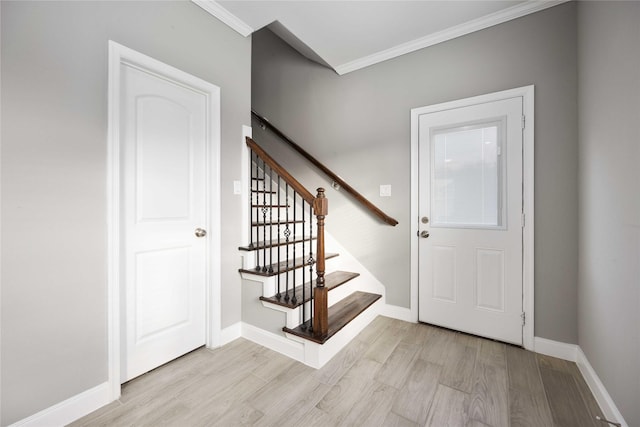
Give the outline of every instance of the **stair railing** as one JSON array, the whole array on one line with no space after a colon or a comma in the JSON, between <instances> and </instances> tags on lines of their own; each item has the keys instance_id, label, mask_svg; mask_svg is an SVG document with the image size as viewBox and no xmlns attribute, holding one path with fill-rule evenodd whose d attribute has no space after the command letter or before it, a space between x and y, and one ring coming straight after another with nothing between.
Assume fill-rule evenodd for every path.
<instances>
[{"instance_id":1,"label":"stair railing","mask_svg":"<svg viewBox=\"0 0 640 427\"><path fill-rule=\"evenodd\" d=\"M318 188L316 197L280 165L253 140L247 136L246 143L251 151L251 218L250 249L257 251L255 273L276 276L276 299L295 306L301 296L302 326L320 338L328 333L328 292L325 286L325 243L324 234L325 218L328 213L328 201L323 188ZM315 214L317 222L316 233L316 252L314 257L312 248L313 234L312 219ZM301 269L302 282L301 292L295 291L298 288L296 270ZM296 245L302 243L302 256L297 258ZM315 263L316 269L315 287L313 287L313 267ZM309 272L308 290L305 282L307 267ZM289 257L289 247L292 247L293 257ZM294 235L297 229L301 236ZM307 312L306 301L310 304ZM285 253L281 254L283 245ZM276 236L274 240L274 226Z\"/></svg>"},{"instance_id":2,"label":"stair railing","mask_svg":"<svg viewBox=\"0 0 640 427\"><path fill-rule=\"evenodd\" d=\"M277 136L284 142L300 154L311 163L328 176L341 188L347 192L368 210L388 225L395 226L399 222L385 213L366 198L340 177L326 166L296 143L270 122L264 117L252 109L252 116L257 119L263 128L267 128Z\"/></svg>"}]
</instances>

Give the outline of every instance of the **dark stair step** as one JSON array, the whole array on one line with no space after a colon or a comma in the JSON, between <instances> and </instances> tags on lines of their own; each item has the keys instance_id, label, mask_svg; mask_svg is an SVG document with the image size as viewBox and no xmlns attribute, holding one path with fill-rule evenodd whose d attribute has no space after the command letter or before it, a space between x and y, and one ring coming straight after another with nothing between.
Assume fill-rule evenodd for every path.
<instances>
[{"instance_id":1,"label":"dark stair step","mask_svg":"<svg viewBox=\"0 0 640 427\"><path fill-rule=\"evenodd\" d=\"M294 260L289 260L287 268L287 260L283 261L278 264L274 264L267 267L267 271L251 269L239 269L239 272L253 274L266 277L274 276L296 269L309 266L306 263L308 259L308 253L306 256L295 258L295 268L294 265ZM325 260L327 260L338 256L340 254L334 253L325 253ZM314 262L317 259L316 254L313 254ZM269 272L269 267L271 267L273 271Z\"/></svg>"},{"instance_id":2,"label":"dark stair step","mask_svg":"<svg viewBox=\"0 0 640 427\"><path fill-rule=\"evenodd\" d=\"M313 332L309 331L309 321L305 322L292 330L284 326L283 331L320 344L323 344L346 325L379 299L381 295L357 291L332 306L328 310L328 319L329 328L328 333L324 336L316 336Z\"/></svg>"},{"instance_id":3,"label":"dark stair step","mask_svg":"<svg viewBox=\"0 0 640 427\"><path fill-rule=\"evenodd\" d=\"M303 302L302 285L295 288L294 292L290 292L290 297L289 302L285 301L285 296L281 288L281 298L279 299L275 296L267 297L261 296L260 300L290 308L295 308L310 300L311 298L310 282L304 283L305 289L305 297ZM340 271L336 271L325 275L325 286L329 291L359 276L359 273ZM295 295L296 303L292 303L293 295ZM315 287L315 280L312 280L313 283Z\"/></svg>"},{"instance_id":4,"label":"dark stair step","mask_svg":"<svg viewBox=\"0 0 640 427\"><path fill-rule=\"evenodd\" d=\"M299 243L306 242L310 240L307 236L303 239L304 238L295 236L286 241L286 239L281 239L270 241L260 241L250 246L239 247L238 249L244 251L253 251L258 250L287 245L291 245ZM311 240L316 240L316 237L312 237Z\"/></svg>"},{"instance_id":5,"label":"dark stair step","mask_svg":"<svg viewBox=\"0 0 640 427\"><path fill-rule=\"evenodd\" d=\"M278 225L295 224L300 223L304 223L307 221L303 220L288 220L290 221L283 220L279 220L281 221L261 222L253 222L252 225L254 227L269 226Z\"/></svg>"},{"instance_id":6,"label":"dark stair step","mask_svg":"<svg viewBox=\"0 0 640 427\"><path fill-rule=\"evenodd\" d=\"M251 192L253 193L266 194L277 194L277 192L276 191L262 190L253 190L252 188Z\"/></svg>"},{"instance_id":7,"label":"dark stair step","mask_svg":"<svg viewBox=\"0 0 640 427\"><path fill-rule=\"evenodd\" d=\"M256 208L287 208L291 206L289 205L278 205L272 204L262 205L258 205L252 204L251 207L255 209Z\"/></svg>"}]
</instances>

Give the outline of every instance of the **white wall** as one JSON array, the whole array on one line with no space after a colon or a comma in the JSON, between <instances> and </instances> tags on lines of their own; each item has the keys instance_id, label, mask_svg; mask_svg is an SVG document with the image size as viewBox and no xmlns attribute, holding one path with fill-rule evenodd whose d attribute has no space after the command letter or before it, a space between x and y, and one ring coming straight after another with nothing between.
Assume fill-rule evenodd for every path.
<instances>
[{"instance_id":1,"label":"white wall","mask_svg":"<svg viewBox=\"0 0 640 427\"><path fill-rule=\"evenodd\" d=\"M640 2L580 2L578 8L578 29L580 193L579 298L579 344L630 427L640 425L640 127Z\"/></svg>"},{"instance_id":2,"label":"white wall","mask_svg":"<svg viewBox=\"0 0 640 427\"><path fill-rule=\"evenodd\" d=\"M23 2L1 1L2 128L2 253L1 360L2 425L10 424L93 387L107 380L106 190L107 104L107 41L111 39L192 74L221 87L222 107L222 265L223 327L240 321L240 284L237 248L240 244L239 197L232 194L232 181L240 178L239 166L242 143L242 126L250 121L250 38L243 38L190 2Z\"/></svg>"},{"instance_id":3,"label":"white wall","mask_svg":"<svg viewBox=\"0 0 640 427\"><path fill-rule=\"evenodd\" d=\"M386 286L387 303L407 307L410 303L410 242L414 237L410 233L410 203L410 112L412 108L533 84L536 92L535 191L536 216L535 233L535 336L577 344L577 289L578 193L576 29L575 2L555 7L341 76L303 57L265 29L253 36L252 106L383 210L401 222L396 228L382 224L342 193L334 191L322 176L308 171L308 164L273 141L269 134L254 126L254 140L264 144L309 188L325 185L329 201L328 230ZM379 184L392 184L392 198L379 198Z\"/></svg>"}]
</instances>

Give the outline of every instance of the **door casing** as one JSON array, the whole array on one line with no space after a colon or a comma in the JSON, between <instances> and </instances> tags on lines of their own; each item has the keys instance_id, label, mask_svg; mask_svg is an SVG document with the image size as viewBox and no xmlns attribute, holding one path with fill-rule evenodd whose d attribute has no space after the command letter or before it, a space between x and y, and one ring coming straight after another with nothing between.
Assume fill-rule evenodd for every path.
<instances>
[{"instance_id":1,"label":"door casing","mask_svg":"<svg viewBox=\"0 0 640 427\"><path fill-rule=\"evenodd\" d=\"M210 83L112 41L109 41L109 60L107 172L107 236L108 250L107 255L108 279L108 381L112 400L119 399L121 392L120 382L121 352L121 298L122 270L120 260L123 255L120 250L122 229L120 225L121 205L121 171L120 134L120 65L124 63L143 69L160 77L202 93L207 99L208 118L206 144L206 206L207 212L205 224L209 237L206 242L206 276L205 283L206 347L216 347L220 345L221 323L221 289L220 266L221 262L220 237L221 233L220 214L220 88Z\"/></svg>"},{"instance_id":2,"label":"door casing","mask_svg":"<svg viewBox=\"0 0 640 427\"><path fill-rule=\"evenodd\" d=\"M533 350L534 346L534 85L522 87L443 103L411 109L411 224L410 228L411 250L411 320L418 322L418 265L419 261L418 242L419 222L418 199L418 181L419 115L518 97L523 97L523 211L524 215L523 238L523 307L525 315L525 323L523 329L523 344L526 349Z\"/></svg>"}]
</instances>

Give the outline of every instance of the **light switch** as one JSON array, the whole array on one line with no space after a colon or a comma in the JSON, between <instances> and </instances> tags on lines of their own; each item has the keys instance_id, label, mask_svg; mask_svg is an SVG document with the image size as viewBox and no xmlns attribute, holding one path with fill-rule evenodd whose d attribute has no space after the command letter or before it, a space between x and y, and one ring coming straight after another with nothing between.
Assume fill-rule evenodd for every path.
<instances>
[{"instance_id":1,"label":"light switch","mask_svg":"<svg viewBox=\"0 0 640 427\"><path fill-rule=\"evenodd\" d=\"M242 185L241 181L234 181L233 184L234 185L233 190L235 195L240 195L242 192Z\"/></svg>"},{"instance_id":2,"label":"light switch","mask_svg":"<svg viewBox=\"0 0 640 427\"><path fill-rule=\"evenodd\" d=\"M380 185L380 197L390 197L391 195L391 185Z\"/></svg>"}]
</instances>

